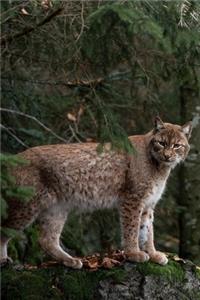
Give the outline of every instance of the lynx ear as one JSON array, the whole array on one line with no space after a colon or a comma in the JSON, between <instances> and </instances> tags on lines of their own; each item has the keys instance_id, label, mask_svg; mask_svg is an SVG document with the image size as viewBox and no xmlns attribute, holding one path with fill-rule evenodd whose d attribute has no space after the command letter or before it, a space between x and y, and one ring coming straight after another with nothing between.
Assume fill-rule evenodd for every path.
<instances>
[{"instance_id":1,"label":"lynx ear","mask_svg":"<svg viewBox=\"0 0 200 300\"><path fill-rule=\"evenodd\" d=\"M157 131L161 131L159 130L165 129L165 126L162 120L161 120L159 116L156 116L155 119L154 123L155 121L155 127L153 128Z\"/></svg>"},{"instance_id":2,"label":"lynx ear","mask_svg":"<svg viewBox=\"0 0 200 300\"><path fill-rule=\"evenodd\" d=\"M192 121L188 122L181 127L181 131L184 133L188 140L191 136L192 128L192 122L190 122Z\"/></svg>"}]
</instances>

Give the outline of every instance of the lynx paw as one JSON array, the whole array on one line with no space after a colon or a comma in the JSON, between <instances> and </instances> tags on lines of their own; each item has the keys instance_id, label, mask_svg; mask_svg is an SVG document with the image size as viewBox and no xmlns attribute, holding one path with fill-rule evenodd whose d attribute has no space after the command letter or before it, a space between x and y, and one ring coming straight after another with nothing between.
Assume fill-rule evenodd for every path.
<instances>
[{"instance_id":1,"label":"lynx paw","mask_svg":"<svg viewBox=\"0 0 200 300\"><path fill-rule=\"evenodd\" d=\"M149 252L150 257L150 260L161 265L166 265L168 262L168 260L165 254L161 252L157 251L156 252L150 253Z\"/></svg>"},{"instance_id":2,"label":"lynx paw","mask_svg":"<svg viewBox=\"0 0 200 300\"><path fill-rule=\"evenodd\" d=\"M135 262L144 262L149 260L149 256L146 252L142 251L132 251L134 252L126 253L126 257L128 261Z\"/></svg>"},{"instance_id":3,"label":"lynx paw","mask_svg":"<svg viewBox=\"0 0 200 300\"><path fill-rule=\"evenodd\" d=\"M13 263L13 260L9 257L4 257L6 258L1 258L0 261L1 268L2 267L6 265L9 265Z\"/></svg>"},{"instance_id":4,"label":"lynx paw","mask_svg":"<svg viewBox=\"0 0 200 300\"><path fill-rule=\"evenodd\" d=\"M81 260L76 258L74 258L69 261L63 262L64 265L68 267L70 267L74 269L81 269L83 265Z\"/></svg>"}]
</instances>

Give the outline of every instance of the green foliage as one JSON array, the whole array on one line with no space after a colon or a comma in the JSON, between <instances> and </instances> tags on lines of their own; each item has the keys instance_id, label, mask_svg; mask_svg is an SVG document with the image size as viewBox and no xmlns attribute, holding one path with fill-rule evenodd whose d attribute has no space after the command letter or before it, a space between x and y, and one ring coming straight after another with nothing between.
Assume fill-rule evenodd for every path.
<instances>
[{"instance_id":1,"label":"green foliage","mask_svg":"<svg viewBox=\"0 0 200 300\"><path fill-rule=\"evenodd\" d=\"M99 252L106 253L104 252L109 251L114 248L119 248L120 244L120 231L118 215L116 211L112 210L104 209L105 210L96 211L91 214L82 214L78 216L74 213L70 214L62 235L62 241L65 247L70 250L75 251L76 255L80 255L81 256L89 254L87 253ZM105 231L105 223L107 227Z\"/></svg>"},{"instance_id":2,"label":"green foliage","mask_svg":"<svg viewBox=\"0 0 200 300\"><path fill-rule=\"evenodd\" d=\"M7 213L7 200L12 199L17 199L21 201L28 201L33 195L34 191L32 187L23 187L17 186L15 182L15 178L10 174L10 169L19 165L23 165L28 163L27 162L18 157L10 155L2 154L0 155L1 169L1 216L6 219Z\"/></svg>"},{"instance_id":3,"label":"green foliage","mask_svg":"<svg viewBox=\"0 0 200 300\"><path fill-rule=\"evenodd\" d=\"M200 280L200 267L197 267L195 270L197 278Z\"/></svg>"},{"instance_id":4,"label":"green foliage","mask_svg":"<svg viewBox=\"0 0 200 300\"><path fill-rule=\"evenodd\" d=\"M82 38L82 49L88 58L99 65L102 65L103 60L105 63L105 70L119 63L119 60L127 59L131 62L133 53L136 48L135 44L137 40L143 43L143 39L149 40L147 41L151 48L153 42L154 47L161 45L166 49L170 46L163 34L163 29L150 15L146 15L144 11L138 9L137 5L130 1L124 4L118 3L110 3L102 6L89 16L88 21L89 25L89 29Z\"/></svg>"},{"instance_id":5,"label":"green foliage","mask_svg":"<svg viewBox=\"0 0 200 300\"><path fill-rule=\"evenodd\" d=\"M135 154L134 146L131 144L124 129L118 124L120 123L116 121L115 117L108 109L107 112L105 110L102 114L103 116L102 127L103 127L100 133L99 139L101 143L98 147L97 150L99 151L103 151L104 145L107 142L111 142L111 150L119 150L124 151L129 154Z\"/></svg>"}]
</instances>

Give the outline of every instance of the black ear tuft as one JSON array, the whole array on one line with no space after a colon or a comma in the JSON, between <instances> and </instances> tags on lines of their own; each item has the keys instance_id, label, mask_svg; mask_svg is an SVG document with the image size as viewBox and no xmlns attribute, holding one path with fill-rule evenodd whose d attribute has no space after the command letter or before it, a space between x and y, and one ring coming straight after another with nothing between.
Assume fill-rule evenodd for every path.
<instances>
[{"instance_id":1,"label":"black ear tuft","mask_svg":"<svg viewBox=\"0 0 200 300\"><path fill-rule=\"evenodd\" d=\"M161 131L159 130L165 129L165 126L163 122L159 116L156 116L155 118L154 125L155 123L154 127L155 125L154 129L157 131Z\"/></svg>"},{"instance_id":2,"label":"black ear tuft","mask_svg":"<svg viewBox=\"0 0 200 300\"><path fill-rule=\"evenodd\" d=\"M191 138L192 126L192 121L190 121L188 122L181 127L181 131L184 133L188 140L189 140L190 136Z\"/></svg>"}]
</instances>

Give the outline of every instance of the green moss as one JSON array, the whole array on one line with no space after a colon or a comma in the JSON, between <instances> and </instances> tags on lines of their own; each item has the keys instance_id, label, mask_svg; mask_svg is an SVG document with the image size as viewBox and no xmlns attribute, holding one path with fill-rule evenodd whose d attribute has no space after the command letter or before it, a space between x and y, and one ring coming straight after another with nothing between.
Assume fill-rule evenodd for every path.
<instances>
[{"instance_id":1,"label":"green moss","mask_svg":"<svg viewBox=\"0 0 200 300\"><path fill-rule=\"evenodd\" d=\"M7 300L29 300L52 299L59 300L63 299L76 300L90 300L94 299L94 293L99 282L101 280L109 278L116 282L120 282L125 279L126 271L121 268L117 268L110 270L100 270L92 272L85 270L78 271L66 269L67 268L61 266L55 268L30 270L30 271L25 270L19 271L13 270L12 268L4 269L2 273L2 296L6 297Z\"/></svg>"},{"instance_id":2,"label":"green moss","mask_svg":"<svg viewBox=\"0 0 200 300\"><path fill-rule=\"evenodd\" d=\"M196 267L195 270L195 274L198 279L200 279L200 267Z\"/></svg>"},{"instance_id":3,"label":"green moss","mask_svg":"<svg viewBox=\"0 0 200 300\"><path fill-rule=\"evenodd\" d=\"M2 270L2 298L6 298L8 300L48 300L91 300L95 299L95 292L101 280L109 280L114 283L118 283L126 281L126 277L130 275L126 268L122 267L115 268L108 270L99 269L98 271L80 270L72 270L68 269L63 266L57 266L55 267L50 267L47 269L38 269L17 271L10 267ZM191 265L185 265L170 259L168 264L165 266L161 266L151 262L132 264L130 270L131 274L138 270L143 275L159 276L163 278L164 282L168 282L172 286L176 284L179 286L185 285L184 278L187 282L184 269L191 270L192 274L194 269ZM195 289L189 289L185 288L184 292L191 299L200 299L199 291ZM200 276L200 271L195 268L195 274L192 276Z\"/></svg>"},{"instance_id":4,"label":"green moss","mask_svg":"<svg viewBox=\"0 0 200 300\"><path fill-rule=\"evenodd\" d=\"M155 263L149 262L148 262L137 264L137 270L141 273L145 275L152 275L161 276L165 277L171 281L183 281L184 277L185 277L185 273L180 264L172 260L169 260L169 262L167 265L163 266L161 266Z\"/></svg>"},{"instance_id":5,"label":"green moss","mask_svg":"<svg viewBox=\"0 0 200 300\"><path fill-rule=\"evenodd\" d=\"M94 292L97 286L101 280L111 278L113 281L118 282L124 280L126 274L125 270L118 268L114 268L116 269L108 270L101 270L95 271L93 272L84 270L80 271L70 271L66 274L63 277L60 288L63 290L65 295L70 295L69 299L76 300L74 299L85 300L94 299Z\"/></svg>"},{"instance_id":6,"label":"green moss","mask_svg":"<svg viewBox=\"0 0 200 300\"><path fill-rule=\"evenodd\" d=\"M200 292L196 292L192 299L195 300L199 300L200 298Z\"/></svg>"},{"instance_id":7,"label":"green moss","mask_svg":"<svg viewBox=\"0 0 200 300\"><path fill-rule=\"evenodd\" d=\"M127 275L127 271L126 271L122 268L118 267L120 268L112 268L114 269L104 271L104 279L110 277L108 278L112 278L116 283L119 283L125 280Z\"/></svg>"},{"instance_id":8,"label":"green moss","mask_svg":"<svg viewBox=\"0 0 200 300\"><path fill-rule=\"evenodd\" d=\"M50 281L49 277L45 272L41 270L37 270L37 273L33 271L22 271L24 272L14 270L10 268L2 271L2 297L6 297L7 300L11 300L15 299L16 300L20 299L25 300L35 299L39 300L46 299L56 299L54 300L60 299L58 291L54 289Z\"/></svg>"}]
</instances>

